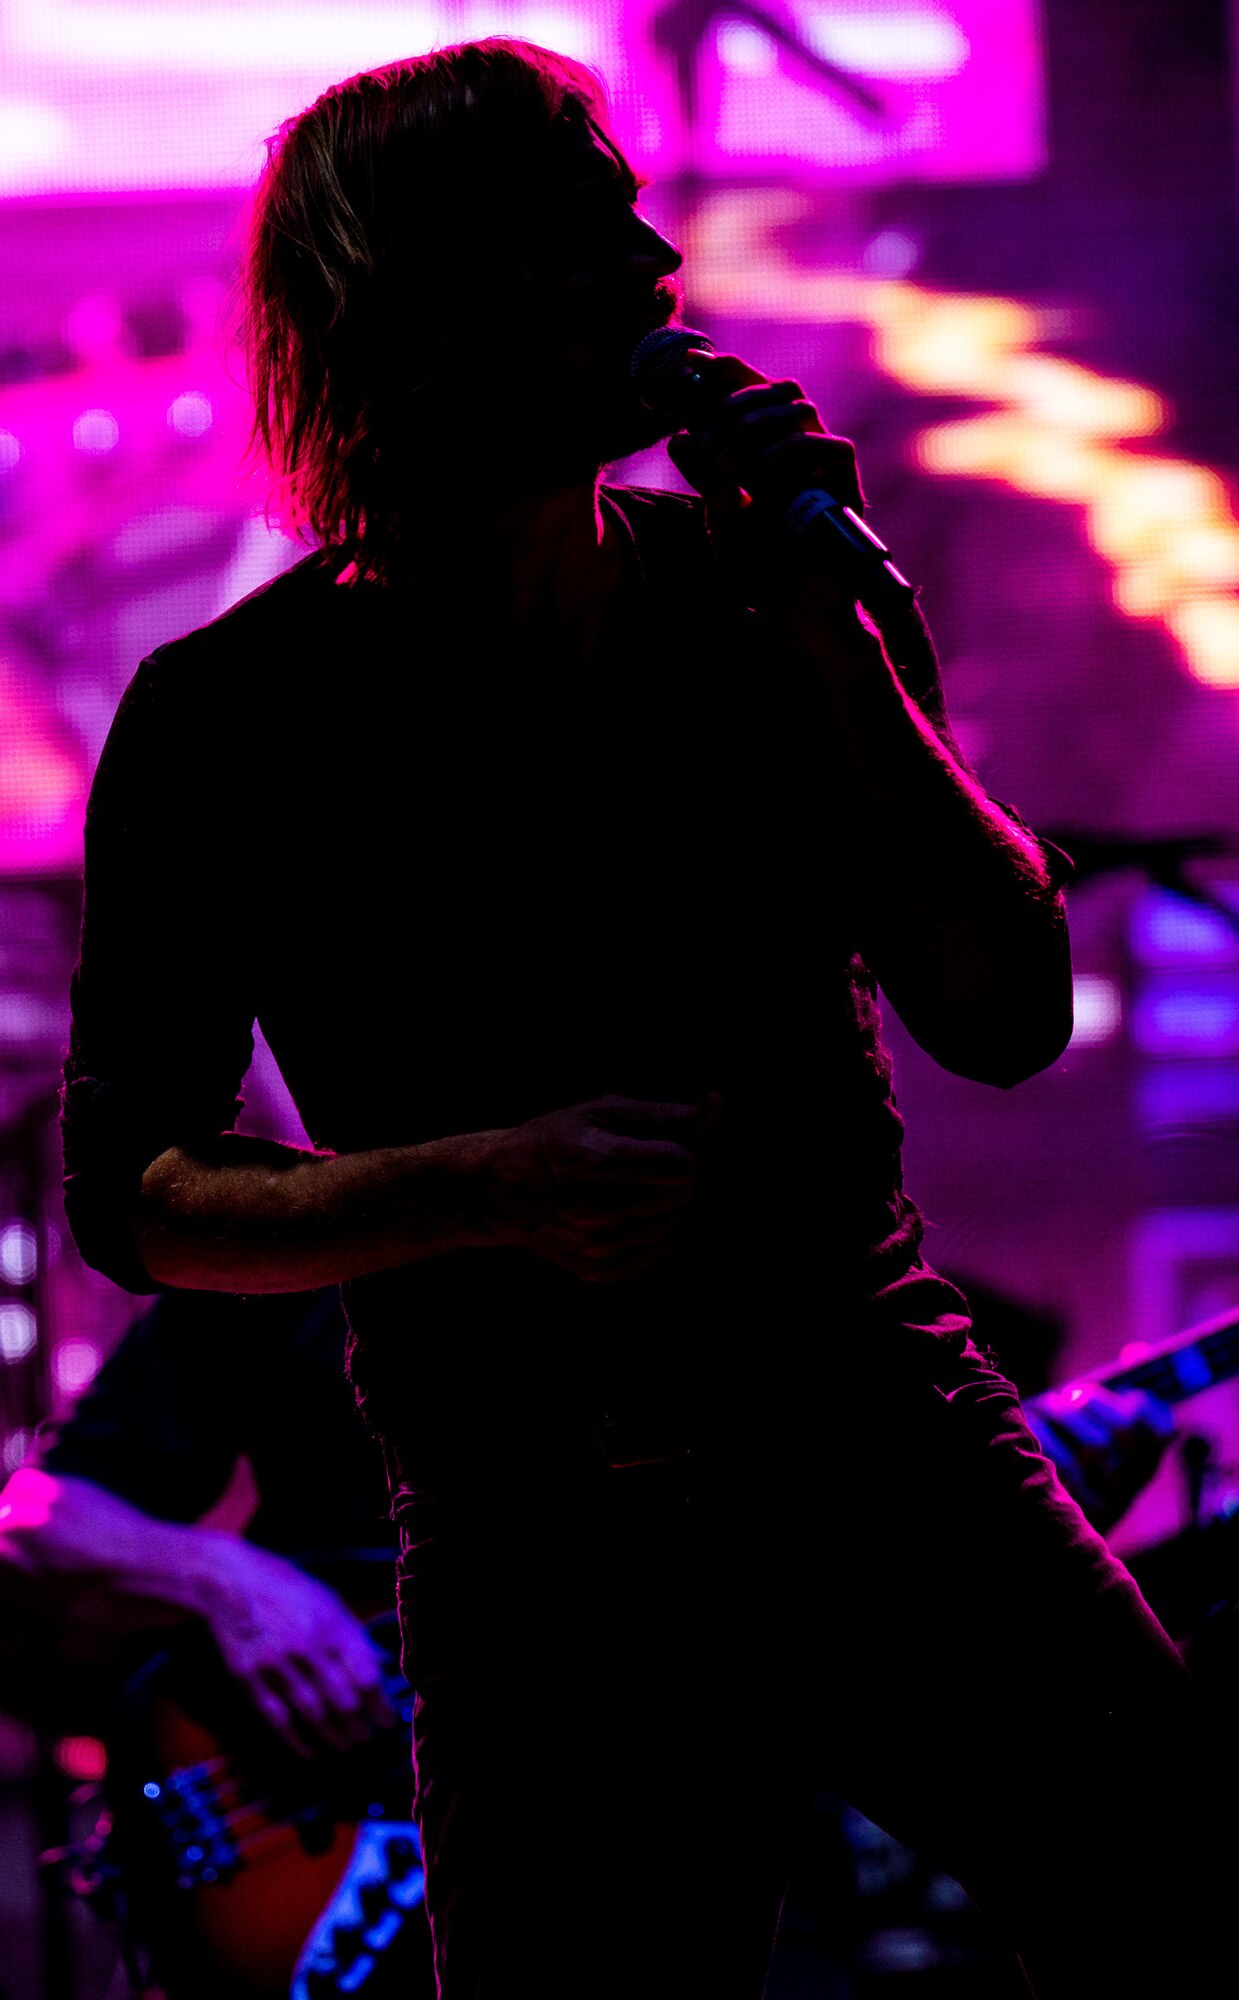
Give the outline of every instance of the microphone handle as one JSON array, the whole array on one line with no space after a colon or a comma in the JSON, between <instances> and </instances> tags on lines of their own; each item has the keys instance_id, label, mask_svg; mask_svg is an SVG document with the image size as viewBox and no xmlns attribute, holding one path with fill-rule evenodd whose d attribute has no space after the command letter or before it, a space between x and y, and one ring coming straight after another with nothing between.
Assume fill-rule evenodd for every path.
<instances>
[{"instance_id":1,"label":"microphone handle","mask_svg":"<svg viewBox=\"0 0 1239 2000\"><path fill-rule=\"evenodd\" d=\"M890 559L889 549L857 513L823 488L802 489L784 509L784 521L811 561L822 560L826 568L876 618L908 610L916 600L917 590Z\"/></svg>"}]
</instances>

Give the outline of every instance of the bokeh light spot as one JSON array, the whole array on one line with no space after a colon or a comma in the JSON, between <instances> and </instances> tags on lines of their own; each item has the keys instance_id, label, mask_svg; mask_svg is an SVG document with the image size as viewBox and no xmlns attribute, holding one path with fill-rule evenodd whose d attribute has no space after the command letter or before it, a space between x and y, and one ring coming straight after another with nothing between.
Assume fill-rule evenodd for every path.
<instances>
[{"instance_id":1,"label":"bokeh light spot","mask_svg":"<svg viewBox=\"0 0 1239 2000\"><path fill-rule=\"evenodd\" d=\"M56 1384L61 1393L70 1397L77 1394L89 1384L97 1373L101 1362L100 1348L94 1342L83 1338L70 1338L61 1342L56 1348L53 1365Z\"/></svg>"},{"instance_id":2,"label":"bokeh light spot","mask_svg":"<svg viewBox=\"0 0 1239 2000\"><path fill-rule=\"evenodd\" d=\"M73 423L73 444L78 451L91 456L103 456L111 452L119 441L119 425L114 415L104 408L91 408L82 412Z\"/></svg>"},{"instance_id":3,"label":"bokeh light spot","mask_svg":"<svg viewBox=\"0 0 1239 2000\"><path fill-rule=\"evenodd\" d=\"M32 1226L23 1219L16 1219L0 1227L0 1275L10 1284L23 1285L30 1283L36 1274L38 1259L37 1236Z\"/></svg>"},{"instance_id":4,"label":"bokeh light spot","mask_svg":"<svg viewBox=\"0 0 1239 2000\"><path fill-rule=\"evenodd\" d=\"M201 438L209 432L215 419L211 400L203 392L192 390L178 395L167 408L167 420L169 427L178 435L187 439Z\"/></svg>"},{"instance_id":5,"label":"bokeh light spot","mask_svg":"<svg viewBox=\"0 0 1239 2000\"><path fill-rule=\"evenodd\" d=\"M16 1472L25 1461L34 1438L33 1428L23 1427L12 1430L5 1436L0 1455L4 1472L10 1474Z\"/></svg>"},{"instance_id":6,"label":"bokeh light spot","mask_svg":"<svg viewBox=\"0 0 1239 2000\"><path fill-rule=\"evenodd\" d=\"M34 1310L20 1301L8 1300L0 1303L0 1359L10 1364L19 1361L33 1352L38 1336L38 1323Z\"/></svg>"},{"instance_id":7,"label":"bokeh light spot","mask_svg":"<svg viewBox=\"0 0 1239 2000\"><path fill-rule=\"evenodd\" d=\"M1090 974L1076 974L1073 981L1074 1024L1070 1047L1098 1046L1113 1039L1122 1028L1123 1012L1120 990L1114 981L1102 975Z\"/></svg>"}]
</instances>

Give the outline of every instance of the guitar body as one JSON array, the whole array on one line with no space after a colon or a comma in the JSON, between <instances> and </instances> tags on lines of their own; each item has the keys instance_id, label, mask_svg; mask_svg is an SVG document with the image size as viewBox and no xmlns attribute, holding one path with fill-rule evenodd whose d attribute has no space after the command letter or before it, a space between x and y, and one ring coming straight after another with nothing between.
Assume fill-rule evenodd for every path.
<instances>
[{"instance_id":1,"label":"guitar body","mask_svg":"<svg viewBox=\"0 0 1239 2000\"><path fill-rule=\"evenodd\" d=\"M434 1985L417 1834L410 1818L409 1689L388 1683L400 1724L349 1754L299 1759L260 1724L204 1647L152 1659L130 1682L109 1752L107 1866L121 1887L126 1925L154 1984L170 2000L287 2000L331 2000L346 1993L368 2000L431 2000Z\"/></svg>"}]
</instances>

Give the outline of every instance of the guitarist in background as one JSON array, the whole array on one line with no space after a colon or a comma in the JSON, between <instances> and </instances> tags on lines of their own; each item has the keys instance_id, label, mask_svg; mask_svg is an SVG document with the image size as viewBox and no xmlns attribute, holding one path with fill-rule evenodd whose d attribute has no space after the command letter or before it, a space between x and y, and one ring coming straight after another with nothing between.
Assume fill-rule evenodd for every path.
<instances>
[{"instance_id":1,"label":"guitarist in background","mask_svg":"<svg viewBox=\"0 0 1239 2000\"><path fill-rule=\"evenodd\" d=\"M177 1294L161 1299L136 1322L62 1424L44 1429L31 1458L0 1493L0 1604L10 1612L0 1674L0 1702L55 1734L91 1731L107 1742L106 1814L83 1854L85 1891L119 1926L136 1991L192 2000L227 1992L241 2000L360 1991L365 2000L428 1995L433 1979L409 1800L408 1713L377 1613L392 1618L394 1547L382 1470L342 1377L344 1322L337 1295L329 1291L256 1300ZM250 1393L238 1397L234 1383L244 1366Z\"/></svg>"},{"instance_id":2,"label":"guitarist in background","mask_svg":"<svg viewBox=\"0 0 1239 2000\"><path fill-rule=\"evenodd\" d=\"M11 1705L40 1710L49 1702L88 1728L92 1705L105 1711L129 1637L196 1622L206 1629L229 1676L289 1747L305 1758L324 1748L341 1752L391 1721L375 1653L357 1613L391 1607L394 1548L381 1465L341 1375L345 1323L333 1292L254 1299L170 1293L138 1319L61 1427L44 1429L30 1460L9 1481L0 1500L0 1603L27 1614L21 1650L32 1671L31 1701L6 1688ZM202 1522L235 1486L239 1461L246 1461L254 1488L245 1539ZM49 1688L46 1669L53 1658L65 1661L70 1684ZM243 1365L247 1393L235 1387Z\"/></svg>"}]
</instances>

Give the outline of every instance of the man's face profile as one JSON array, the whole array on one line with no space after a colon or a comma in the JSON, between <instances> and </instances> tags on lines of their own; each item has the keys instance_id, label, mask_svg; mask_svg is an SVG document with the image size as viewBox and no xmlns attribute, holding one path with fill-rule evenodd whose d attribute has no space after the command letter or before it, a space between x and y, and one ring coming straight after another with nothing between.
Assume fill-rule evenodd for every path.
<instances>
[{"instance_id":1,"label":"man's face profile","mask_svg":"<svg viewBox=\"0 0 1239 2000\"><path fill-rule=\"evenodd\" d=\"M680 289L673 276L681 262L680 252L637 211L641 182L610 135L571 99L552 136L549 170L521 220L515 254L518 276L502 368L509 397L528 412L536 457L548 448L571 459L572 476L592 476L602 464L656 442L669 431L636 397L629 378L630 355L642 335L672 318L680 305Z\"/></svg>"}]
</instances>

